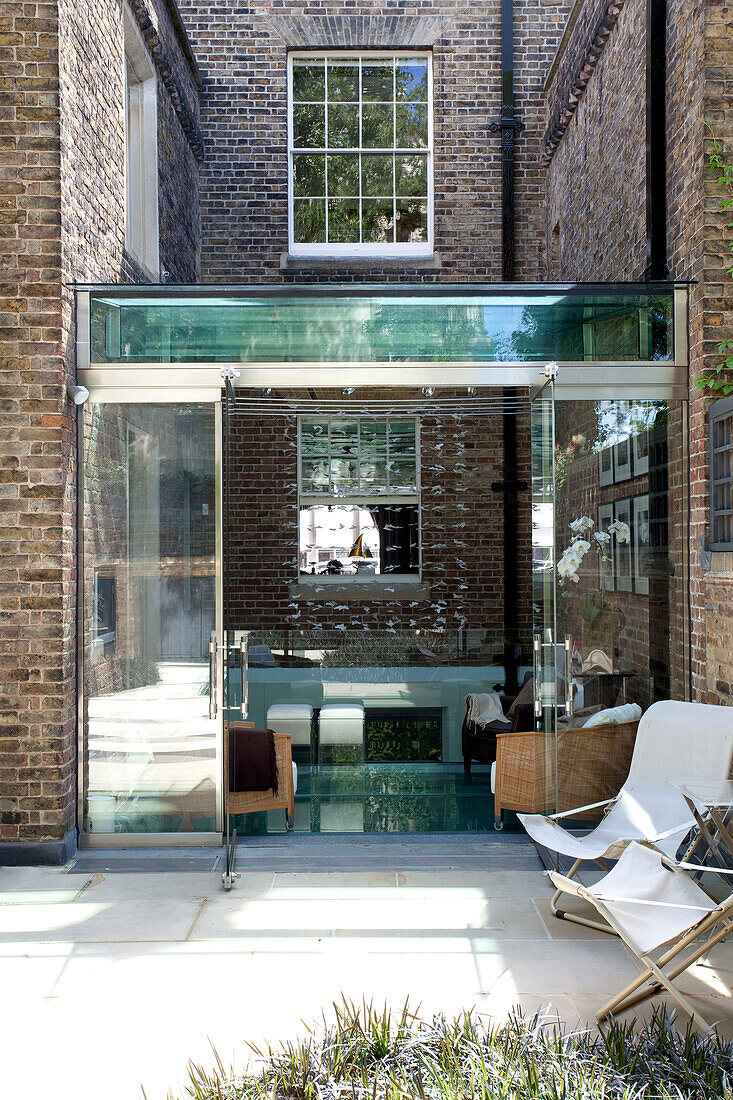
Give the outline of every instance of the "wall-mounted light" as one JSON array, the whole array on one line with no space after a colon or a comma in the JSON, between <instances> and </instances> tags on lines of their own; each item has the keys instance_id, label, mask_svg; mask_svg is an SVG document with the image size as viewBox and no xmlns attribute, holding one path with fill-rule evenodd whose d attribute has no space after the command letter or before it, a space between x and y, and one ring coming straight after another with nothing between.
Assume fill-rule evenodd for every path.
<instances>
[{"instance_id":1,"label":"wall-mounted light","mask_svg":"<svg viewBox=\"0 0 733 1100\"><path fill-rule=\"evenodd\" d=\"M272 388L270 387L266 387L262 388L261 393L262 397L269 397L272 393Z\"/></svg>"},{"instance_id":2,"label":"wall-mounted light","mask_svg":"<svg viewBox=\"0 0 733 1100\"><path fill-rule=\"evenodd\" d=\"M355 387L344 387L341 392L343 396L349 396L355 392Z\"/></svg>"},{"instance_id":3,"label":"wall-mounted light","mask_svg":"<svg viewBox=\"0 0 733 1100\"><path fill-rule=\"evenodd\" d=\"M477 391L477 387L473 386L468 386L467 389L467 394L470 396L476 396Z\"/></svg>"},{"instance_id":4,"label":"wall-mounted light","mask_svg":"<svg viewBox=\"0 0 733 1100\"><path fill-rule=\"evenodd\" d=\"M432 397L435 392L435 387L431 386L427 386L422 388L422 395L425 397Z\"/></svg>"},{"instance_id":5,"label":"wall-mounted light","mask_svg":"<svg viewBox=\"0 0 733 1100\"><path fill-rule=\"evenodd\" d=\"M90 393L88 388L82 385L71 384L67 384L67 392L70 399L77 405L82 405L89 399Z\"/></svg>"}]
</instances>

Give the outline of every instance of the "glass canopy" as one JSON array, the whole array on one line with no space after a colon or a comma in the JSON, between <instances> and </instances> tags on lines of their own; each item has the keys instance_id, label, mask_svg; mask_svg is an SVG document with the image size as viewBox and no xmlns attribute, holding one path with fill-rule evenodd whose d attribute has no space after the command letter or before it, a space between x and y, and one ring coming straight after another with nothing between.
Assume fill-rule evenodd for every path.
<instances>
[{"instance_id":1,"label":"glass canopy","mask_svg":"<svg viewBox=\"0 0 733 1100\"><path fill-rule=\"evenodd\" d=\"M147 293L138 288L95 288L90 292L91 363L126 365L173 363L382 363L386 362L459 363L605 362L612 363L671 361L674 356L674 285L668 284L588 285L561 287L481 287L291 286L228 288L151 288Z\"/></svg>"}]
</instances>

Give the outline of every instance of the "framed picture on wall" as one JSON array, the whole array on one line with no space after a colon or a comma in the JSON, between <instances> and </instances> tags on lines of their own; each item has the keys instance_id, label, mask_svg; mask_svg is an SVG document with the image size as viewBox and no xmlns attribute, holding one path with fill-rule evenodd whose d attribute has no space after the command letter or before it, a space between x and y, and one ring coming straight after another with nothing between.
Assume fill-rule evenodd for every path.
<instances>
[{"instance_id":1,"label":"framed picture on wall","mask_svg":"<svg viewBox=\"0 0 733 1100\"><path fill-rule=\"evenodd\" d=\"M627 436L614 445L614 482L622 482L630 479L632 467L631 460L631 439Z\"/></svg>"},{"instance_id":2,"label":"framed picture on wall","mask_svg":"<svg viewBox=\"0 0 733 1100\"><path fill-rule=\"evenodd\" d=\"M633 468L634 477L648 473L649 465L649 434L646 430L632 436L631 440L632 444Z\"/></svg>"},{"instance_id":3,"label":"framed picture on wall","mask_svg":"<svg viewBox=\"0 0 733 1100\"><path fill-rule=\"evenodd\" d=\"M614 583L613 538L601 551L599 559L599 583L602 590L609 591L614 591ZM598 531L602 532L607 530L613 520L613 503L598 505Z\"/></svg>"},{"instance_id":4,"label":"framed picture on wall","mask_svg":"<svg viewBox=\"0 0 733 1100\"><path fill-rule=\"evenodd\" d=\"M633 591L633 563L632 546L630 542L621 543L616 536L613 541L614 551L614 563L615 585L617 591ZM614 520L628 524L631 537L633 539L631 498L625 498L614 502Z\"/></svg>"},{"instance_id":5,"label":"framed picture on wall","mask_svg":"<svg viewBox=\"0 0 733 1100\"><path fill-rule=\"evenodd\" d=\"M614 479L613 462L613 448L609 446L602 449L598 452L599 482L600 487L612 484Z\"/></svg>"},{"instance_id":6,"label":"framed picture on wall","mask_svg":"<svg viewBox=\"0 0 733 1100\"><path fill-rule=\"evenodd\" d=\"M649 498L648 494L633 497L633 515L632 542L634 566L634 591L644 594L649 594L648 560L650 545L650 521Z\"/></svg>"}]
</instances>

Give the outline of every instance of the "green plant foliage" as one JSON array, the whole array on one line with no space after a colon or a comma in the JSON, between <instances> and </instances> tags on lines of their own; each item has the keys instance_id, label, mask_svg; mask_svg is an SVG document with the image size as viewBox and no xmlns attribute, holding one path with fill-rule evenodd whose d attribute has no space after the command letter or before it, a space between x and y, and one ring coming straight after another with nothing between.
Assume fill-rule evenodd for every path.
<instances>
[{"instance_id":1,"label":"green plant foliage","mask_svg":"<svg viewBox=\"0 0 733 1100\"><path fill-rule=\"evenodd\" d=\"M358 1006L346 1000L334 1007L335 1021L310 1032L304 1041L262 1049L251 1046L260 1068L244 1076L224 1067L219 1059L213 1072L191 1064L187 1096L193 1100L463 1100L730 1100L733 1095L733 1044L724 1041L714 1032L699 1036L690 1027L681 1033L663 1007L656 1008L649 1025L610 1023L602 1036L586 1032L569 1033L545 1023L540 1013L527 1019L516 1013L504 1026L482 1021L467 1013L450 1020L438 1015L430 1022L422 1021L407 1004L397 1014L365 1002Z\"/></svg>"},{"instance_id":2,"label":"green plant foliage","mask_svg":"<svg viewBox=\"0 0 733 1100\"><path fill-rule=\"evenodd\" d=\"M705 371L696 381L696 388L700 391L707 392L708 396L725 397L733 392L733 340L728 339L718 343L718 349L723 358L714 368ZM719 209L724 210L733 209L733 165L725 160L721 144L710 129L713 141L712 150L708 159L708 166L715 175L718 186L726 193L719 201ZM726 273L733 278L733 263L727 268ZM733 238L728 243L728 249L733 253ZM733 230L733 221L725 225L728 230Z\"/></svg>"}]
</instances>

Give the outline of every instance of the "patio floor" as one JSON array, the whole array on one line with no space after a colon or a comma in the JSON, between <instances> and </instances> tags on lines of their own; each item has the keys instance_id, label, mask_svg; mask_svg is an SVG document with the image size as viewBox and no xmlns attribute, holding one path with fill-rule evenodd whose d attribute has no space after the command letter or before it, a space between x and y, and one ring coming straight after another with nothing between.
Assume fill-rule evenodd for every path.
<instances>
[{"instance_id":1,"label":"patio floor","mask_svg":"<svg viewBox=\"0 0 733 1100\"><path fill-rule=\"evenodd\" d=\"M77 1100L140 1100L142 1084L148 1100L183 1095L187 1059L212 1064L212 1043L225 1063L245 1063L247 1041L292 1039L343 996L401 1006L407 998L426 1015L470 1008L502 1019L516 1004L529 1014L544 1006L572 1028L593 1020L594 1010L637 973L623 946L615 938L551 918L548 881L523 848L519 865L507 857L485 869L460 863L450 845L435 866L394 869L394 844L383 849L384 868L341 871L253 867L251 857L233 893L223 893L219 872L107 873L38 868L0 868L0 984L5 1008L1 1073L2 1095ZM733 943L721 945L681 985L726 1035L733 1035ZM425 860L433 849L421 844Z\"/></svg>"}]
</instances>

